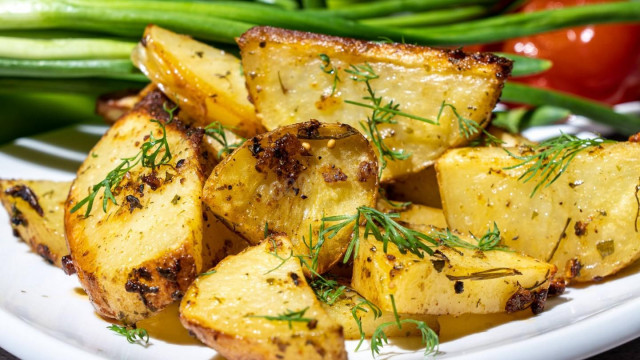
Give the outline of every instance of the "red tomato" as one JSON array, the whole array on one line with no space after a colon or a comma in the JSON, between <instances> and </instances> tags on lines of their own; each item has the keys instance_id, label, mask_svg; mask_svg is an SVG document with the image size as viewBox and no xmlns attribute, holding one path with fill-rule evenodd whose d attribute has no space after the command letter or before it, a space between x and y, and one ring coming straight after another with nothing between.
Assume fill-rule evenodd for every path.
<instances>
[{"instance_id":1,"label":"red tomato","mask_svg":"<svg viewBox=\"0 0 640 360\"><path fill-rule=\"evenodd\" d=\"M514 80L541 87L550 88L572 93L610 104L614 104L629 101L640 100L640 25L621 24L578 27L506 41L503 45L503 51L528 56L553 60L553 67L543 74ZM523 7L522 12L529 12L595 3L612 2L611 0L532 0Z\"/></svg>"}]
</instances>

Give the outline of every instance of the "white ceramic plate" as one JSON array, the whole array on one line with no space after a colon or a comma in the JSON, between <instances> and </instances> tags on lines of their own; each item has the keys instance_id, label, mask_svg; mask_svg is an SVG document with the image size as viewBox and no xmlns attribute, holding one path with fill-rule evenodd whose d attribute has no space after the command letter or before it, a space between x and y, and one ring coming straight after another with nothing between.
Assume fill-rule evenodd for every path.
<instances>
[{"instance_id":1,"label":"white ceramic plate","mask_svg":"<svg viewBox=\"0 0 640 360\"><path fill-rule=\"evenodd\" d=\"M74 276L68 277L60 270L47 264L13 235L5 212L0 210L0 346L19 357L26 359L80 359L103 358L134 359L212 359L216 353L189 337L177 321L175 305L159 317L144 324L152 336L149 346L131 345L123 338L106 329L109 323L97 316ZM455 319L445 318L441 321L442 327L440 353L437 358L499 359L582 358L598 353L640 336L640 265L635 265L603 283L568 289L561 297L548 300L546 311L535 317L525 312L512 316L468 316ZM35 137L19 139L11 145L0 148L0 178L70 180L85 155L106 128L101 126L75 126ZM381 358L422 358L422 351L414 342L389 345ZM366 346L354 353L355 342L348 342L351 359L372 359L370 351Z\"/></svg>"}]
</instances>

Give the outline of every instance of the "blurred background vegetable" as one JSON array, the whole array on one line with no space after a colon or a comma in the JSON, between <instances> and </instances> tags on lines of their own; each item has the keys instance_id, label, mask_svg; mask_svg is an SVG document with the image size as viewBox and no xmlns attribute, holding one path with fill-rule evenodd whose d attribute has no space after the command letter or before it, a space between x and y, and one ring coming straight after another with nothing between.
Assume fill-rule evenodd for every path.
<instances>
[{"instance_id":1,"label":"blurred background vegetable","mask_svg":"<svg viewBox=\"0 0 640 360\"><path fill-rule=\"evenodd\" d=\"M175 31L188 34L222 48L235 52L234 38L255 25L269 25L381 41L387 40L425 45L455 47L464 46L471 51L500 51L515 61L513 81L504 88L503 100L530 106L498 114L494 123L511 131L561 120L570 112L610 126L621 134L626 135L640 131L640 117L617 114L607 106L583 98L589 98L609 104L640 100L640 1L568 0L262 0L258 1L146 0L91 1L87 0L0 0L0 85L0 102L12 108L1 116L5 126L0 142L79 121L99 121L93 114L94 100L99 94L126 89L140 89L148 82L129 62L129 52L147 24L154 23Z\"/></svg>"}]
</instances>

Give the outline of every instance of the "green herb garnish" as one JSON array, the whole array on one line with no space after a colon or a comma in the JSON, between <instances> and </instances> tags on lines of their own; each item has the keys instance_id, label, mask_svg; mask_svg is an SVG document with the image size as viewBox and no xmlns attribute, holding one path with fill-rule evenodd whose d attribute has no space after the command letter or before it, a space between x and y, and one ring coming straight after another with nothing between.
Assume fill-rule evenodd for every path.
<instances>
[{"instance_id":1,"label":"green herb garnish","mask_svg":"<svg viewBox=\"0 0 640 360\"><path fill-rule=\"evenodd\" d=\"M430 354L437 353L438 349L439 341L438 335L423 321L411 319L400 319L399 315L397 311L393 295L389 295L391 299L395 321L387 322L382 324L377 327L372 336L371 343L371 350L374 357L379 354L382 347L389 342L384 330L386 328L395 325L400 329L402 329L402 324L414 323L421 332L422 342L425 346L425 350L424 354L425 356Z\"/></svg>"},{"instance_id":2,"label":"green herb garnish","mask_svg":"<svg viewBox=\"0 0 640 360\"><path fill-rule=\"evenodd\" d=\"M276 316L262 315L248 315L245 317L259 318L263 318L272 321L284 321L288 322L289 329L292 329L292 322L304 322L308 323L314 320L314 319L304 317L305 312L310 308L308 307L304 308L304 309L297 311L288 310L281 314Z\"/></svg>"},{"instance_id":3,"label":"green herb garnish","mask_svg":"<svg viewBox=\"0 0 640 360\"><path fill-rule=\"evenodd\" d=\"M218 158L222 158L225 154L227 155L231 154L234 150L242 145L247 139L242 138L236 143L229 144L225 131L225 129L229 129L216 120L208 125L204 129L206 134L212 138L223 147L218 151L217 156Z\"/></svg>"},{"instance_id":4,"label":"green herb garnish","mask_svg":"<svg viewBox=\"0 0 640 360\"><path fill-rule=\"evenodd\" d=\"M498 246L501 240L501 233L494 221L493 229L488 229L486 233L479 239L473 234L469 234L477 241L477 245L463 240L458 236L452 233L448 228L441 231L437 231L432 234L435 238L452 247L466 248L472 250L488 251L495 250L510 250L507 248L502 246Z\"/></svg>"},{"instance_id":5,"label":"green herb garnish","mask_svg":"<svg viewBox=\"0 0 640 360\"><path fill-rule=\"evenodd\" d=\"M100 190L104 187L103 210L106 214L109 199L113 204L118 205L113 193L127 173L140 163L142 166L154 170L158 167L169 163L172 157L167 138L165 124L158 120L152 119L150 121L159 125L162 131L163 137L156 139L151 132L148 139L140 147L140 151L132 157L126 158L121 158L122 162L113 170L106 175L105 179L91 187L91 193L86 197L77 203L69 212L74 213L86 204L87 208L84 216L88 217L92 209L93 203ZM174 117L174 113L178 107L170 109L164 103L163 107L169 115L169 119L166 124L172 123Z\"/></svg>"},{"instance_id":6,"label":"green herb garnish","mask_svg":"<svg viewBox=\"0 0 640 360\"><path fill-rule=\"evenodd\" d=\"M333 81L332 90L329 96L333 96L337 88L337 84L342 80L339 77L337 69L332 65L331 64L331 60L329 56L325 54L319 54L319 56L323 63L321 66L322 71L327 74L332 75L333 75Z\"/></svg>"},{"instance_id":7,"label":"green herb garnish","mask_svg":"<svg viewBox=\"0 0 640 360\"><path fill-rule=\"evenodd\" d=\"M504 149L510 156L520 161L518 164L503 168L509 170L523 167L527 169L518 179L525 183L536 178L538 182L529 196L532 198L539 189L548 187L553 183L566 171L570 164L577 154L586 149L594 147L598 147L605 143L611 143L615 141L604 139L600 137L589 139L581 139L573 135L562 133L559 137L550 139L533 146L527 144L528 151L533 153L529 155L519 156L511 152L507 149Z\"/></svg>"},{"instance_id":8,"label":"green herb garnish","mask_svg":"<svg viewBox=\"0 0 640 360\"><path fill-rule=\"evenodd\" d=\"M129 328L125 326L120 326L115 324L106 328L120 335L125 336L128 342L132 344L136 343L140 343L144 342L144 344L148 344L149 340L149 336L146 330L142 328Z\"/></svg>"}]
</instances>

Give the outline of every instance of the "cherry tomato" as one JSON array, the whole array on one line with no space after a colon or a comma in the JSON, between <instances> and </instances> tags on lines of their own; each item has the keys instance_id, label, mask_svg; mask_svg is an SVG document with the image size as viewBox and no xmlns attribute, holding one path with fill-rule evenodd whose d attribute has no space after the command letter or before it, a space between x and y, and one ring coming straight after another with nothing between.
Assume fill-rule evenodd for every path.
<instances>
[{"instance_id":1,"label":"cherry tomato","mask_svg":"<svg viewBox=\"0 0 640 360\"><path fill-rule=\"evenodd\" d=\"M512 53L551 60L554 66L543 74L513 80L524 82L536 86L561 90L610 104L640 100L640 25L616 24L578 27L510 40L503 43L502 51ZM611 0L531 0L520 11L527 12L605 2L611 2Z\"/></svg>"}]
</instances>

